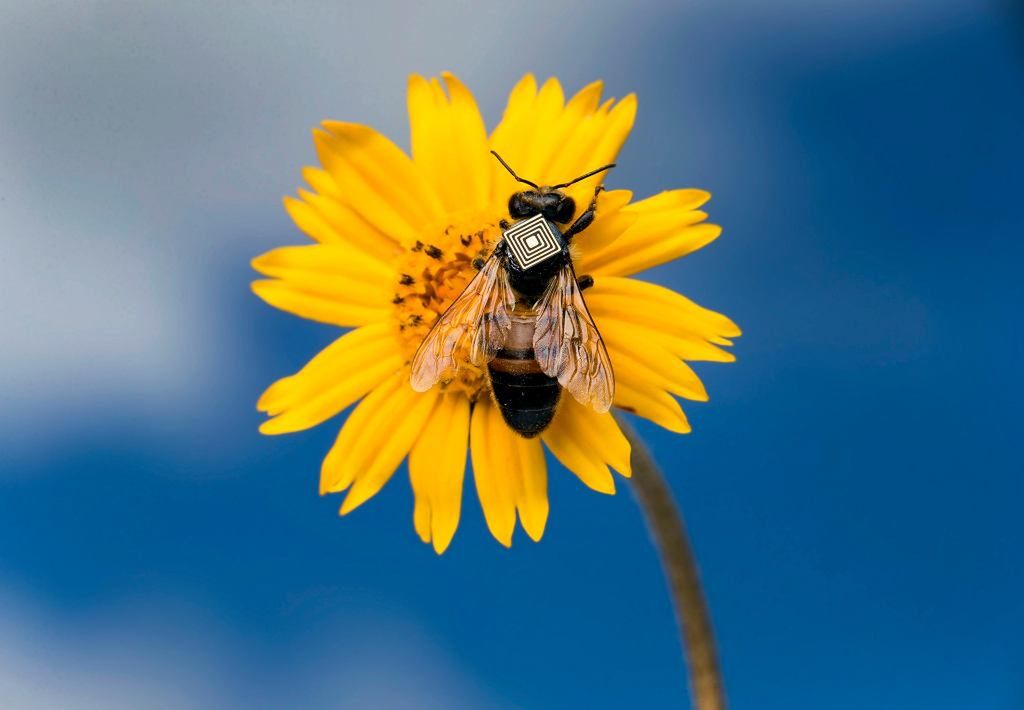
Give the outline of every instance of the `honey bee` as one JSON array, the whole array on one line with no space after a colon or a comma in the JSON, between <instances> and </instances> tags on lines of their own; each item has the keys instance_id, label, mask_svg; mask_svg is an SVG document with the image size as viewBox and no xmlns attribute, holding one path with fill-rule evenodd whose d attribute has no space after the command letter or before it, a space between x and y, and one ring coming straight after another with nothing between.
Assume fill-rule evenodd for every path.
<instances>
[{"instance_id":1,"label":"honey bee","mask_svg":"<svg viewBox=\"0 0 1024 710\"><path fill-rule=\"evenodd\" d=\"M563 233L557 225L570 223L576 211L574 199L561 191L566 187L616 166L613 162L564 183L544 188L519 176L496 152L491 151L510 174L533 189L517 192L509 198L508 210L514 224L502 219L503 236L487 259L473 262L479 271L433 326L417 349L411 365L411 386L418 391L426 391L439 381L449 381L457 375L461 358L487 370L491 391L507 425L525 438L539 435L552 421L563 387L579 402L603 413L611 407L614 390L614 375L607 351L581 293L594 282L589 276L576 277L569 249L571 240L594 221L597 198L604 186L598 185L589 206Z\"/></svg>"}]
</instances>

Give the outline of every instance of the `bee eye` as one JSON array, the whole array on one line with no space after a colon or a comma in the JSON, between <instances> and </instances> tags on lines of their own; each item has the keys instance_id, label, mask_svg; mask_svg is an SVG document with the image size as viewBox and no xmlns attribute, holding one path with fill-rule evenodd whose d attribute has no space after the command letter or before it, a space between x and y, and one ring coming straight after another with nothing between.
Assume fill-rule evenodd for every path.
<instances>
[{"instance_id":1,"label":"bee eye","mask_svg":"<svg viewBox=\"0 0 1024 710\"><path fill-rule=\"evenodd\" d=\"M509 198L508 208L510 216L517 219L526 217L530 215L531 211L523 192L516 192Z\"/></svg>"},{"instance_id":2,"label":"bee eye","mask_svg":"<svg viewBox=\"0 0 1024 710\"><path fill-rule=\"evenodd\" d=\"M555 221L561 223L566 223L571 220L575 212L575 204L573 198L567 196L562 198L557 207Z\"/></svg>"}]
</instances>

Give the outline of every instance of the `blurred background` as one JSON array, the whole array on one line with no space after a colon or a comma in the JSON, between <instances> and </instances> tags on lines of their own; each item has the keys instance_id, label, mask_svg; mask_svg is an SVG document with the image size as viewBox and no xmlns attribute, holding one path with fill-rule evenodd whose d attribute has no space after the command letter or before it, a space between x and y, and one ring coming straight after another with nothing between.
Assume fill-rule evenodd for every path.
<instances>
[{"instance_id":1,"label":"blurred background","mask_svg":"<svg viewBox=\"0 0 1024 710\"><path fill-rule=\"evenodd\" d=\"M5 708L680 707L686 683L666 585L639 512L623 480L615 498L591 493L560 467L550 473L552 515L541 545L519 533L508 551L488 535L472 487L465 494L463 522L450 551L438 559L413 533L411 492L403 472L370 504L339 520L339 498L316 495L320 460L336 433L335 423L288 437L262 437L254 402L266 384L294 370L337 333L268 308L249 293L249 258L278 245L304 242L279 203L315 159L309 130L325 117L372 124L406 147L405 76L452 70L470 85L492 127L510 88L525 71L560 77L569 92L602 77L609 95L639 94L639 121L608 184L642 194L695 185L714 193L709 211L726 232L706 250L647 275L733 317L744 329L734 365L698 365L713 399L686 407L695 431L683 438L640 425L668 474L689 525L715 623L733 708L1024 708L1024 536L1021 425L1022 169L1024 158L1024 48L1019 6L966 0L604 3L228 3L28 2L0 2L0 706Z\"/></svg>"}]
</instances>

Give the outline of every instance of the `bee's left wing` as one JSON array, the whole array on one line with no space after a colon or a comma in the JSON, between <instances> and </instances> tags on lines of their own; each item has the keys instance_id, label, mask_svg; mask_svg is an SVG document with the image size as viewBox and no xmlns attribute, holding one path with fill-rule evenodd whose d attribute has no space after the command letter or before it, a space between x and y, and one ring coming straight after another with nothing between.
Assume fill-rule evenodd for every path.
<instances>
[{"instance_id":1,"label":"bee's left wing","mask_svg":"<svg viewBox=\"0 0 1024 710\"><path fill-rule=\"evenodd\" d=\"M506 271L497 255L493 254L458 297L439 318L417 349L411 365L411 386L415 391L425 392L441 379L453 379L458 373L460 360L466 360L482 368L494 357L503 344L511 326L511 314L515 306L516 298Z\"/></svg>"},{"instance_id":2,"label":"bee's left wing","mask_svg":"<svg viewBox=\"0 0 1024 710\"><path fill-rule=\"evenodd\" d=\"M537 306L537 320L534 335L535 357L546 375L557 378L560 384L581 404L590 405L599 412L605 412L611 407L614 391L614 376L607 350L588 310L579 287L571 264L567 264L552 280Z\"/></svg>"}]
</instances>

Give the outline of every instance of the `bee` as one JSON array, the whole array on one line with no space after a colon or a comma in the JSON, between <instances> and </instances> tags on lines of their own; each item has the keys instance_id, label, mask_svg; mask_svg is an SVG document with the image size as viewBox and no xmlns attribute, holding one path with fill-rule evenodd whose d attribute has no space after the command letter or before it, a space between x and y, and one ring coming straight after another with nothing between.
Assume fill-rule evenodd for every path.
<instances>
[{"instance_id":1,"label":"bee","mask_svg":"<svg viewBox=\"0 0 1024 710\"><path fill-rule=\"evenodd\" d=\"M614 392L614 375L607 351L581 293L594 282L588 275L577 279L569 249L571 240L593 223L601 185L597 186L588 208L563 232L557 225L570 223L576 211L574 199L561 191L571 185L616 166L613 162L564 183L545 188L519 176L495 151L490 151L517 181L533 188L512 194L508 203L509 216L516 221L500 220L503 236L486 260L475 259L476 275L428 332L412 359L410 384L416 391L426 391L439 381L450 381L457 374L460 356L487 370L491 391L507 425L525 438L535 437L551 424L563 388L579 402L603 413L610 408Z\"/></svg>"}]
</instances>

